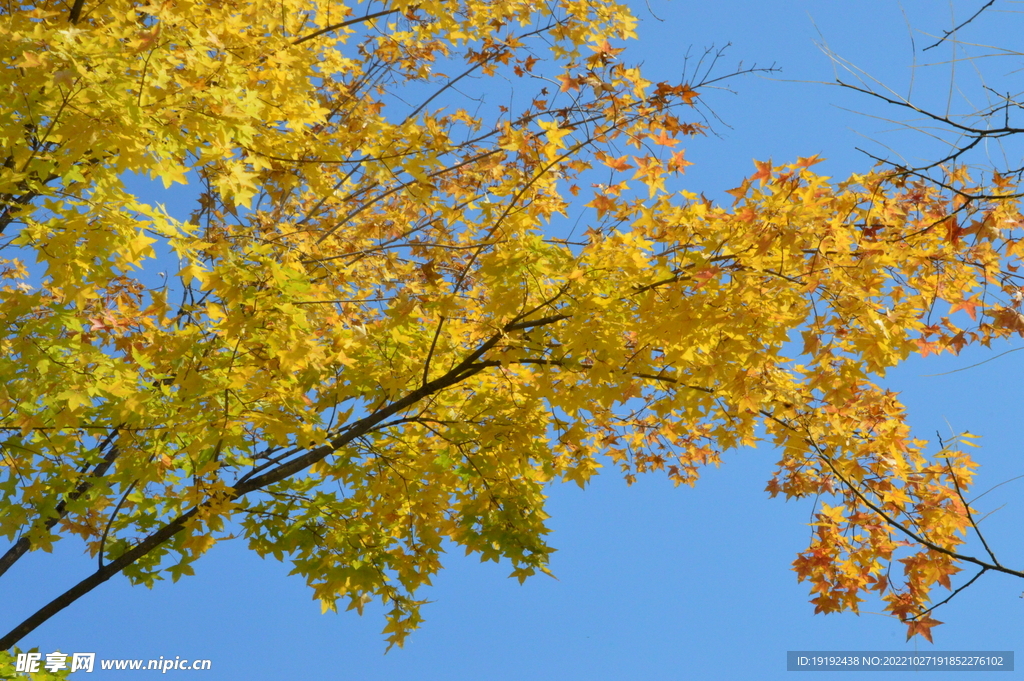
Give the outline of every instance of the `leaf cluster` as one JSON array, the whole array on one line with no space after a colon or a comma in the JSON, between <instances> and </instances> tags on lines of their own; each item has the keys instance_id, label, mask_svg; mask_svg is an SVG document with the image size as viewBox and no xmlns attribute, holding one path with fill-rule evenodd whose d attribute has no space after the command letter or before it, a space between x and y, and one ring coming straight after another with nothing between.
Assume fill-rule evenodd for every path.
<instances>
[{"instance_id":1,"label":"leaf cluster","mask_svg":"<svg viewBox=\"0 0 1024 681\"><path fill-rule=\"evenodd\" d=\"M96 570L3 637L3 649L119 571L140 585L191 574L193 562L218 541L241 537L255 552L291 562L326 608L388 604L386 632L395 645L420 623L418 589L429 584L450 547L509 564L518 580L549 569L544 488L556 479L584 485L603 466L619 469L628 482L652 470L688 486L729 450L768 439L783 452L771 494L838 497L819 514L815 538L795 569L813 583L819 612L853 609L874 588L904 620L924 609L933 584L949 585L969 516L961 492L970 482L972 462L949 450L940 464L909 433L896 397L875 380L912 352L938 353L1024 331L1015 268L1020 246L1018 205L999 196L969 201L877 172L835 184L810 170L817 158L782 166L759 163L728 209L668 187L687 167L680 140L701 133L699 83L650 83L620 61L618 41L632 36L635 20L615 2L392 2L376 12L336 2L115 2L84 4L70 26L63 2L5 8L2 15L0 88L15 105L0 115L0 226L3 230L0 355L0 531L13 545L0 560L0 574L26 554L75 535L97 561ZM458 87L497 74L540 87L516 112L499 105L490 118L468 111ZM126 188L126 172L199 187L196 209L185 222ZM902 586L884 577L902 525L920 549L906 560ZM555 225L570 213L586 216L583 234L555 236Z\"/></svg>"}]
</instances>

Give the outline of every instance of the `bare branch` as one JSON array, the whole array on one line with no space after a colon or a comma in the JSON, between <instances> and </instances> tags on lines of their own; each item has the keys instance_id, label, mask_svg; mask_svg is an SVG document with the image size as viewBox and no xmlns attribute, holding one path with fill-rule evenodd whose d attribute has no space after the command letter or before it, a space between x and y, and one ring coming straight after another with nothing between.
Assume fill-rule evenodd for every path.
<instances>
[{"instance_id":1,"label":"bare branch","mask_svg":"<svg viewBox=\"0 0 1024 681\"><path fill-rule=\"evenodd\" d=\"M981 7L977 12L965 21L948 31L943 31L944 35L936 42L922 49L922 51L927 51L938 46L959 30L973 21L989 7L994 4L995 0L989 0L986 4Z\"/></svg>"}]
</instances>

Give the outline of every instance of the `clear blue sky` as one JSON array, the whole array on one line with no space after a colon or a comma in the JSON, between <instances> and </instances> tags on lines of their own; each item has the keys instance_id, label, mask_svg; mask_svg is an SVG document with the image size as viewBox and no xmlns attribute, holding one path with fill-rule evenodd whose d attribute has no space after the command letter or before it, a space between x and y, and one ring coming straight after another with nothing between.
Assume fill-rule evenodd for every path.
<instances>
[{"instance_id":1,"label":"clear blue sky","mask_svg":"<svg viewBox=\"0 0 1024 681\"><path fill-rule=\"evenodd\" d=\"M813 616L806 584L798 584L789 565L808 540L813 503L771 500L763 490L779 454L765 447L728 453L721 468L708 470L695 489L675 488L656 473L629 487L613 473L598 477L585 492L568 485L550 489L556 580L537 576L522 586L506 577L510 568L451 553L433 587L424 591L426 623L405 645L384 656L381 609L324 615L299 577L288 577L289 565L260 559L238 542L218 545L196 565L197 576L147 590L115 577L32 634L22 644L67 652L95 652L99 658L210 658L214 667L195 678L255 681L302 678L359 680L450 679L783 679L786 650L1015 650L1024 654L1024 580L989 574L934 614L946 624L935 629L936 646L919 639L906 643L904 625L870 611L881 607L868 602L862 615ZM969 17L983 1L945 3L885 0L667 2L636 0L633 7L642 20L639 39L621 58L644 63L649 79L678 79L687 47L732 44L718 71L724 74L740 61L783 68L774 78L747 77L725 83L735 92L704 92L703 101L729 125L715 124L720 136L692 140L686 152L693 165L681 186L716 198L752 172L751 158L785 162L816 153L829 160L815 169L835 177L870 168L870 161L853 149L883 139L909 154L935 157L923 137L892 132L899 126L859 115L850 110L906 118L856 95L812 81L832 81L834 67L814 42L825 39L833 50L905 95L913 61L908 27L935 34ZM886 386L901 392L919 436L967 430L983 436L977 492L1024 473L1022 410L1024 353L1014 353L961 372L932 377L991 358L1017 345L907 363L885 378ZM89 564L71 544L51 555L30 555L12 570L0 616L5 626L20 621L29 608L65 589ZM997 488L977 504L983 512L1000 508L982 524L1002 563L1024 568L1024 479ZM1013 46L1024 26L1019 14L990 11L960 35L961 39ZM949 90L948 70L917 75L914 92L940 108ZM96 672L77 678L127 678L156 672ZM949 59L952 51L946 46L926 53L931 62ZM1008 62L990 75L1003 76L1013 70ZM930 42L924 34L913 33L919 48ZM972 77L968 63L960 65L962 78ZM871 679L907 677L877 672ZM999 0L993 10L1016 5ZM958 673L964 681L981 674Z\"/></svg>"}]
</instances>

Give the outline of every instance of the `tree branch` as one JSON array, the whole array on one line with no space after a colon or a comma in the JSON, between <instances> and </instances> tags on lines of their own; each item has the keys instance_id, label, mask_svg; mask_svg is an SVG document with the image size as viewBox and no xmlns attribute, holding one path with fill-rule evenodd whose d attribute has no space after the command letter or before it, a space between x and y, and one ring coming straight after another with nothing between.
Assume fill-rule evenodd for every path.
<instances>
[{"instance_id":1,"label":"tree branch","mask_svg":"<svg viewBox=\"0 0 1024 681\"><path fill-rule=\"evenodd\" d=\"M367 14L357 18L344 21L328 26L302 37L292 41L292 45L298 45L330 32L352 25L399 12L396 8L389 10L384 10L371 14ZM84 0L77 0L76 5L82 1Z\"/></svg>"},{"instance_id":2,"label":"tree branch","mask_svg":"<svg viewBox=\"0 0 1024 681\"><path fill-rule=\"evenodd\" d=\"M943 37L941 38L933 44L926 47L921 51L927 51L938 46L959 30L970 23L989 7L994 4L995 0L989 0L986 4L981 7L977 12L968 19L952 29L948 31L943 31Z\"/></svg>"},{"instance_id":3,"label":"tree branch","mask_svg":"<svg viewBox=\"0 0 1024 681\"><path fill-rule=\"evenodd\" d=\"M997 564L988 563L972 556L964 555L938 545L904 526L875 504L869 500L859 488L855 486L840 473L828 455L822 451L816 442L810 441L809 443L818 453L819 458L826 463L832 472L858 499L879 516L889 525L909 537L915 542L929 549L948 556L952 558L977 565L982 568L1015 576L1024 579L1024 572L1013 570Z\"/></svg>"},{"instance_id":4,"label":"tree branch","mask_svg":"<svg viewBox=\"0 0 1024 681\"><path fill-rule=\"evenodd\" d=\"M187 521L197 514L201 506L197 506L173 520L128 551L95 572L41 608L0 639L0 650L9 650L20 640L50 618L154 549L171 538L183 529Z\"/></svg>"},{"instance_id":5,"label":"tree branch","mask_svg":"<svg viewBox=\"0 0 1024 681\"><path fill-rule=\"evenodd\" d=\"M531 312L527 312L510 321L444 375L422 385L399 400L357 421L331 441L309 451L305 454L261 475L228 489L227 498L233 501L247 494L287 478L320 461L358 437L366 434L390 417L406 409L427 396L454 385L488 367L477 361L511 331L538 327L565 319L567 315L555 315L533 320L523 319ZM205 501L172 520L124 554L99 568L92 574L53 600L14 628L0 640L0 649L8 649L47 620L113 576L172 538L185 528L186 523L210 503Z\"/></svg>"},{"instance_id":6,"label":"tree branch","mask_svg":"<svg viewBox=\"0 0 1024 681\"><path fill-rule=\"evenodd\" d=\"M77 485L74 491L56 505L52 516L45 521L44 528L48 531L66 515L68 501L72 502L78 499L92 487L91 478L103 477L118 455L118 448L112 443L118 432L118 426L99 444L99 452L109 445L107 453L102 461L98 463L91 473ZM31 549L31 543L27 536L21 536L0 559L0 577L4 574L11 566Z\"/></svg>"},{"instance_id":7,"label":"tree branch","mask_svg":"<svg viewBox=\"0 0 1024 681\"><path fill-rule=\"evenodd\" d=\"M80 20L81 14L84 4L84 0L75 0L75 1L69 14L69 23L76 24Z\"/></svg>"},{"instance_id":8,"label":"tree branch","mask_svg":"<svg viewBox=\"0 0 1024 681\"><path fill-rule=\"evenodd\" d=\"M969 581L959 587L946 598L918 614L907 618L904 622L914 621L929 614L937 608L952 600L954 597L971 585L979 578L988 571L989 568L982 567L980 571L973 576Z\"/></svg>"}]
</instances>

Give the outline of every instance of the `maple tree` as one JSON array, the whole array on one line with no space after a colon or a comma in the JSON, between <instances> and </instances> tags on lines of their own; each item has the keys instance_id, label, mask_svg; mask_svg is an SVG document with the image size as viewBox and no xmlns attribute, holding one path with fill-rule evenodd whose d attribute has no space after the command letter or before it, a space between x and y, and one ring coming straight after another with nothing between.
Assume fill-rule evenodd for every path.
<instances>
[{"instance_id":1,"label":"maple tree","mask_svg":"<svg viewBox=\"0 0 1024 681\"><path fill-rule=\"evenodd\" d=\"M760 161L726 208L668 185L688 164L679 145L704 127L686 120L709 80L652 84L619 56L636 23L624 6L607 0L406 2L359 8L340 2L85 2L5 6L0 24L3 89L14 106L0 113L3 350L0 354L0 533L10 540L0 575L27 554L77 537L98 567L1 638L3 650L117 573L143 585L190 575L193 562L218 541L243 538L257 554L291 561L326 608L386 602L388 642L399 644L421 621L416 593L439 569L446 544L510 565L518 580L549 570L544 488L554 481L585 483L604 465L631 480L653 470L690 486L729 449L768 440L782 455L769 494L830 499L818 512L812 543L793 566L813 587L815 612L853 610L874 591L913 632L930 637L929 597L967 562L987 571L1020 572L958 552L974 520L964 498L975 464L954 445L932 454L908 430L902 405L876 378L912 353L940 353L1024 331L1017 277L1021 217L1011 184L1000 176L976 199L879 171L835 183L813 172L815 156L782 166ZM182 221L126 187L126 173L201 187L193 214ZM500 75L533 90L485 114L458 106L460 83ZM568 213L585 213L586 232L560 233L554 226ZM947 186L976 187L968 173L956 171Z\"/></svg>"}]
</instances>

